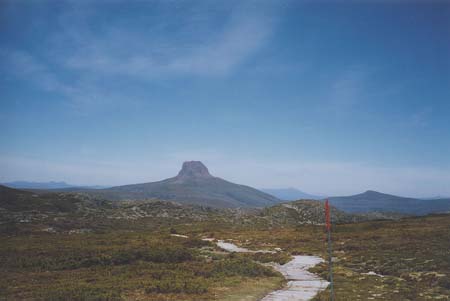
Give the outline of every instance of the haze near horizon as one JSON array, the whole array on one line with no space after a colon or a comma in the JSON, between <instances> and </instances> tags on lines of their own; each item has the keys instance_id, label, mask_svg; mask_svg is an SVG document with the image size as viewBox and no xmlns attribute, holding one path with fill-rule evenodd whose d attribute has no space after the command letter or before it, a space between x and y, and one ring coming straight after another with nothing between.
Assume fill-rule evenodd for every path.
<instances>
[{"instance_id":1,"label":"haze near horizon","mask_svg":"<svg viewBox=\"0 0 450 301\"><path fill-rule=\"evenodd\" d=\"M450 4L445 2L387 2L231 1L151 1L145 2L43 1L35 2L3 1L0 5L0 125L2 132L0 147L0 182L23 180L40 182L61 181L77 185L117 185L157 181L176 175L183 161L200 160L209 168L212 174L231 181L261 188L294 187L312 194L349 195L370 189L403 196L426 197L450 194L450 91Z\"/></svg>"}]
</instances>

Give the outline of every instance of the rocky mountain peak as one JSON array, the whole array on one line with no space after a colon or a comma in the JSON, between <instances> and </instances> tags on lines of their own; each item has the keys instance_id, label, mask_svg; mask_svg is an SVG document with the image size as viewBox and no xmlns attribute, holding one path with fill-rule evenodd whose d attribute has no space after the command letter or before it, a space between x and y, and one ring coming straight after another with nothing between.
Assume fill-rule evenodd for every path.
<instances>
[{"instance_id":1,"label":"rocky mountain peak","mask_svg":"<svg viewBox=\"0 0 450 301\"><path fill-rule=\"evenodd\" d=\"M184 161L182 168L178 174L177 178L201 178L212 177L207 168L202 162L198 161L186 161L185 163Z\"/></svg>"}]
</instances>

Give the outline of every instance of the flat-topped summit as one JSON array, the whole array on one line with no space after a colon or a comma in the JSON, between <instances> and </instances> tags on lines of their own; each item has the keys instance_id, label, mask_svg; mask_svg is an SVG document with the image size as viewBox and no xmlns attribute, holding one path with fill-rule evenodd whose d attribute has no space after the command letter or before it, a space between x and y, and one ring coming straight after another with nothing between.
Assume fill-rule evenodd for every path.
<instances>
[{"instance_id":1,"label":"flat-topped summit","mask_svg":"<svg viewBox=\"0 0 450 301\"><path fill-rule=\"evenodd\" d=\"M177 176L155 182L128 185L112 187L107 189L100 189L85 191L87 193L107 199L112 200L142 200L153 199L166 200L189 204L195 204L204 206L229 208L236 207L262 207L275 204L279 202L278 198L248 186L235 184L210 174L207 167L201 161L185 161Z\"/></svg>"},{"instance_id":2,"label":"flat-topped summit","mask_svg":"<svg viewBox=\"0 0 450 301\"><path fill-rule=\"evenodd\" d=\"M212 177L207 168L201 161L187 161L183 163L182 168L179 173L178 172L177 178L210 178Z\"/></svg>"}]
</instances>

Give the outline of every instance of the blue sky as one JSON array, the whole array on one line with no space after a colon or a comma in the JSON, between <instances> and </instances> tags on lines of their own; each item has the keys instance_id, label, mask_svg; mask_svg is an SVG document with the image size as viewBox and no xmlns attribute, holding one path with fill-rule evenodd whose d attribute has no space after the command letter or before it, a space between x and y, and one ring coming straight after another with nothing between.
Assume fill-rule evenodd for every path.
<instances>
[{"instance_id":1,"label":"blue sky","mask_svg":"<svg viewBox=\"0 0 450 301\"><path fill-rule=\"evenodd\" d=\"M184 160L202 160L212 173L235 182L261 187L295 187L313 193L333 195L357 193L369 189L410 196L450 195L450 4L445 1L249 1L2 1L0 5L0 181L24 180L37 181L63 180L75 184L115 185L159 180L176 174Z\"/></svg>"}]
</instances>

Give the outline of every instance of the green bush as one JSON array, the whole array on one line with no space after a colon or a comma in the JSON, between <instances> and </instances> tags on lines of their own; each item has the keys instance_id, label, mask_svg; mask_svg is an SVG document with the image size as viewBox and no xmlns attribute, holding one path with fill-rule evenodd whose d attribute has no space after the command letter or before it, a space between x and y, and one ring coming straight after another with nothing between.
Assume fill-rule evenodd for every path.
<instances>
[{"instance_id":1,"label":"green bush","mask_svg":"<svg viewBox=\"0 0 450 301\"><path fill-rule=\"evenodd\" d=\"M194 256L192 251L181 246L161 247L150 247L143 249L132 250L128 249L123 249L106 251L102 253L98 251L85 253L57 254L51 256L47 254L42 254L32 257L26 257L2 258L0 264L11 268L30 269L37 271L63 270L92 267L97 266L126 265L138 261L142 261L158 263L179 263L193 260Z\"/></svg>"},{"instance_id":2,"label":"green bush","mask_svg":"<svg viewBox=\"0 0 450 301\"><path fill-rule=\"evenodd\" d=\"M216 263L213 269L213 275L218 276L245 276L250 277L269 276L275 276L278 274L271 269L255 262L247 258L232 258L223 260Z\"/></svg>"},{"instance_id":3,"label":"green bush","mask_svg":"<svg viewBox=\"0 0 450 301\"><path fill-rule=\"evenodd\" d=\"M116 292L109 290L79 286L81 287L68 288L53 290L44 293L39 297L45 300L54 301L85 301L89 300L104 301L112 301L123 300L120 295Z\"/></svg>"},{"instance_id":4,"label":"green bush","mask_svg":"<svg viewBox=\"0 0 450 301\"><path fill-rule=\"evenodd\" d=\"M210 242L201 240L202 239L193 238L192 239L188 239L183 242L183 246L187 247L188 248L198 248L210 245Z\"/></svg>"},{"instance_id":5,"label":"green bush","mask_svg":"<svg viewBox=\"0 0 450 301\"><path fill-rule=\"evenodd\" d=\"M256 261L264 263L275 262L275 263L284 264L290 261L292 258L291 256L285 253L279 253L281 252L277 253L264 253L242 254L245 256L251 258Z\"/></svg>"},{"instance_id":6,"label":"green bush","mask_svg":"<svg viewBox=\"0 0 450 301\"><path fill-rule=\"evenodd\" d=\"M184 279L180 278L164 278L166 279L156 280L149 284L145 290L146 293L174 293L197 294L202 294L207 292L207 284L203 278L188 278Z\"/></svg>"}]
</instances>

